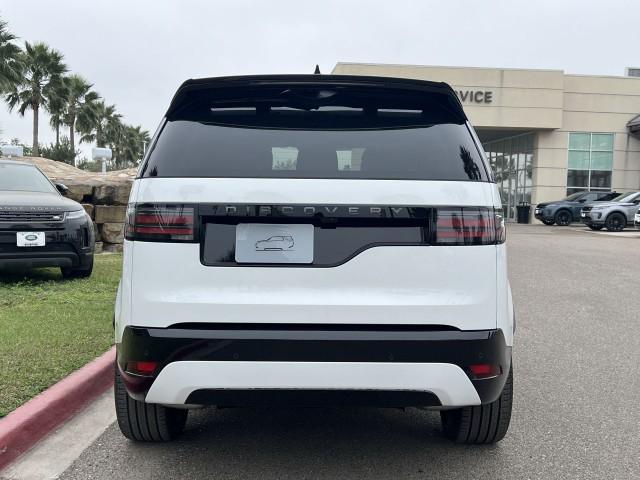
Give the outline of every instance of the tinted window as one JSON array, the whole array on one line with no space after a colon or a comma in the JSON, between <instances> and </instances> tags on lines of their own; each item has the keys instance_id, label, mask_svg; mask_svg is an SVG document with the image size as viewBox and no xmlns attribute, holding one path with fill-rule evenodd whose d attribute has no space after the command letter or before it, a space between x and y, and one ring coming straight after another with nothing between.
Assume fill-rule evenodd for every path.
<instances>
[{"instance_id":1,"label":"tinted window","mask_svg":"<svg viewBox=\"0 0 640 480\"><path fill-rule=\"evenodd\" d=\"M607 201L612 199L619 195L615 192L607 192L609 193L600 194L598 200L601 201Z\"/></svg>"},{"instance_id":2,"label":"tinted window","mask_svg":"<svg viewBox=\"0 0 640 480\"><path fill-rule=\"evenodd\" d=\"M25 191L34 192L53 193L57 191L49 181L38 169L33 166L7 163L5 164L0 163L0 191Z\"/></svg>"},{"instance_id":3,"label":"tinted window","mask_svg":"<svg viewBox=\"0 0 640 480\"><path fill-rule=\"evenodd\" d=\"M340 178L487 181L487 175L482 159L465 124L444 123L427 126L413 126L389 128L346 128L342 129L300 128L261 128L206 123L201 121L175 120L166 123L144 169L143 177L237 177L272 178Z\"/></svg>"}]
</instances>

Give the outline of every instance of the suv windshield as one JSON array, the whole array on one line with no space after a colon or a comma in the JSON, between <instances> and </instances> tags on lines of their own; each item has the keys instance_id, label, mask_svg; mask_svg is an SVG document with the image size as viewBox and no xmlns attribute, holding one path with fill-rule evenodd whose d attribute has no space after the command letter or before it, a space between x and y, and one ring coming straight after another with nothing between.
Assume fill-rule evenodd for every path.
<instances>
[{"instance_id":1,"label":"suv windshield","mask_svg":"<svg viewBox=\"0 0 640 480\"><path fill-rule=\"evenodd\" d=\"M563 201L572 201L577 199L585 193L583 192L579 192L575 193L566 197Z\"/></svg>"},{"instance_id":2,"label":"suv windshield","mask_svg":"<svg viewBox=\"0 0 640 480\"><path fill-rule=\"evenodd\" d=\"M616 202L620 202L624 203L627 202L631 202L637 194L639 192L627 192L619 195L611 200L611 201Z\"/></svg>"},{"instance_id":3,"label":"suv windshield","mask_svg":"<svg viewBox=\"0 0 640 480\"><path fill-rule=\"evenodd\" d=\"M250 125L234 125L181 119L166 122L143 170L143 177L210 177L384 179L475 181L488 181L489 177L470 132L465 124L445 123L426 125L396 126L392 128L369 128L362 113L348 120L349 126L343 129L335 126L346 119L334 113L334 122L326 116L322 118L323 127L304 126L310 116L316 119L325 112L291 113L304 118L287 122L282 120L287 112L281 112L278 128Z\"/></svg>"},{"instance_id":4,"label":"suv windshield","mask_svg":"<svg viewBox=\"0 0 640 480\"><path fill-rule=\"evenodd\" d=\"M49 193L56 193L57 191L45 176L34 166L27 164L23 165L10 163L0 163L0 191L23 191Z\"/></svg>"}]
</instances>

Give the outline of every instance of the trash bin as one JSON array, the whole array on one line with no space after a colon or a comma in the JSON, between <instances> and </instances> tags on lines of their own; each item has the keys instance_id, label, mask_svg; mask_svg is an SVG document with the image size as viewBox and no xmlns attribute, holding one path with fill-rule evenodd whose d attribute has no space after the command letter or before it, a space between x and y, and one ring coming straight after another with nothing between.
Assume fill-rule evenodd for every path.
<instances>
[{"instance_id":1,"label":"trash bin","mask_svg":"<svg viewBox=\"0 0 640 480\"><path fill-rule=\"evenodd\" d=\"M524 202L517 206L516 205L517 215L517 224L526 224L530 223L530 212L531 208L530 204Z\"/></svg>"}]
</instances>

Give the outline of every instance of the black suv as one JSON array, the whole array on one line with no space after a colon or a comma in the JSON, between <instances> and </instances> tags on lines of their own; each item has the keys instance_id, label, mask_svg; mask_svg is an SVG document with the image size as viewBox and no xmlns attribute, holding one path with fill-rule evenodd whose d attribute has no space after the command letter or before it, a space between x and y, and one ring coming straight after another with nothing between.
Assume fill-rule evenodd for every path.
<instances>
[{"instance_id":1,"label":"black suv","mask_svg":"<svg viewBox=\"0 0 640 480\"><path fill-rule=\"evenodd\" d=\"M567 226L572 222L580 220L580 210L585 203L589 203L605 201L609 201L619 195L618 192L585 191L575 193L561 200L537 204L534 212L535 218L541 221L546 225L551 225L555 224L563 226Z\"/></svg>"},{"instance_id":2,"label":"black suv","mask_svg":"<svg viewBox=\"0 0 640 480\"><path fill-rule=\"evenodd\" d=\"M0 160L0 270L12 268L60 267L64 278L89 277L92 273L95 236L92 221L80 204L61 195L68 189L62 184L54 185L36 166L21 162Z\"/></svg>"}]
</instances>

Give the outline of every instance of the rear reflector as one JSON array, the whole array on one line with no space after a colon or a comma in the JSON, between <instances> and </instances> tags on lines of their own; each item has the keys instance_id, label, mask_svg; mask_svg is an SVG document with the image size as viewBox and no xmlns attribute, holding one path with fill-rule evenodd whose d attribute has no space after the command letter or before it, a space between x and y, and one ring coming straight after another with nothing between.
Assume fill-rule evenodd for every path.
<instances>
[{"instance_id":1,"label":"rear reflector","mask_svg":"<svg viewBox=\"0 0 640 480\"><path fill-rule=\"evenodd\" d=\"M499 376L502 372L502 368L498 365L486 364L475 364L469 366L469 370L471 374L472 378L479 379L484 379Z\"/></svg>"},{"instance_id":2,"label":"rear reflector","mask_svg":"<svg viewBox=\"0 0 640 480\"><path fill-rule=\"evenodd\" d=\"M127 212L127 221L125 229L125 237L129 240L159 241L166 242L189 242L195 240L195 227L194 206L163 204L142 204L140 205L129 205Z\"/></svg>"},{"instance_id":3,"label":"rear reflector","mask_svg":"<svg viewBox=\"0 0 640 480\"><path fill-rule=\"evenodd\" d=\"M149 361L129 361L126 365L126 372L137 375L144 375L148 376L153 375L157 367L157 362Z\"/></svg>"}]
</instances>

